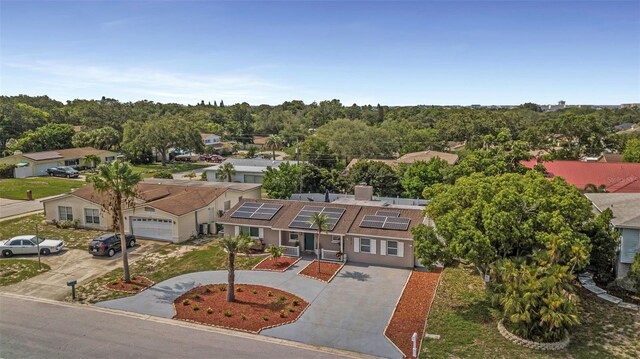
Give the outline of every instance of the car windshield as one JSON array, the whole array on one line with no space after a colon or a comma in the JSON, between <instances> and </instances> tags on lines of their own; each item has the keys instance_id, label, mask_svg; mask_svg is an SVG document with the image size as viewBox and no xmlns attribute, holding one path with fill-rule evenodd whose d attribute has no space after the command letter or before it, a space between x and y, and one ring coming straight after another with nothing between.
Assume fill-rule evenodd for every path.
<instances>
[{"instance_id":1,"label":"car windshield","mask_svg":"<svg viewBox=\"0 0 640 359\"><path fill-rule=\"evenodd\" d=\"M73 168L66 166L62 166L64 167L59 167L60 170L67 171L72 171L73 169Z\"/></svg>"}]
</instances>

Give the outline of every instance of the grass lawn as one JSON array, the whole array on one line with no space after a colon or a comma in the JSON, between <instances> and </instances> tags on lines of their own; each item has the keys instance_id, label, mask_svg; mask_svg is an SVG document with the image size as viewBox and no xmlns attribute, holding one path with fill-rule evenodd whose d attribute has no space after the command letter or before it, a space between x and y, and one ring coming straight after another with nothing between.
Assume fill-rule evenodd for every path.
<instances>
[{"instance_id":1,"label":"grass lawn","mask_svg":"<svg viewBox=\"0 0 640 359\"><path fill-rule=\"evenodd\" d=\"M166 246L155 252L145 255L130 266L131 275L142 275L157 283L173 277L192 272L226 269L227 253L222 250L215 241L200 245L187 242L183 244L173 244ZM104 285L122 277L123 273L121 267L104 275L78 288L79 297L85 302L94 303L100 301L132 295L130 294L105 290ZM250 257L238 256L236 260L236 269L250 269L264 258L263 256Z\"/></svg>"},{"instance_id":2,"label":"grass lawn","mask_svg":"<svg viewBox=\"0 0 640 359\"><path fill-rule=\"evenodd\" d=\"M4 286L20 282L27 279L35 276L43 272L50 270L49 266L43 263L41 272L38 269L38 262L33 260L19 259L2 259L0 262L0 286Z\"/></svg>"},{"instance_id":3,"label":"grass lawn","mask_svg":"<svg viewBox=\"0 0 640 359\"><path fill-rule=\"evenodd\" d=\"M0 198L23 200L27 199L26 193L27 189L32 191L34 199L47 197L69 192L73 189L79 188L85 185L85 181L48 177L31 177L33 178L11 179L0 179Z\"/></svg>"},{"instance_id":4,"label":"grass lawn","mask_svg":"<svg viewBox=\"0 0 640 359\"><path fill-rule=\"evenodd\" d=\"M161 163L143 164L138 165L134 165L134 172L140 173L146 178L153 177L154 173L164 170L168 170L172 173L176 173L180 172L191 171L211 166L213 164L204 164L184 162L185 163L168 163L163 167Z\"/></svg>"},{"instance_id":5,"label":"grass lawn","mask_svg":"<svg viewBox=\"0 0 640 359\"><path fill-rule=\"evenodd\" d=\"M458 266L445 269L427 324L427 333L441 335L440 340L424 339L420 358L614 358L640 358L640 313L619 308L608 304L584 290L580 290L582 318L582 324L573 329L571 336L571 344L567 350L551 353L536 351L515 345L503 338L496 329L497 322L490 309L490 304L485 296L484 284L476 272L462 266Z\"/></svg>"},{"instance_id":6,"label":"grass lawn","mask_svg":"<svg viewBox=\"0 0 640 359\"><path fill-rule=\"evenodd\" d=\"M39 223L39 236L47 238L63 240L67 248L72 248L86 250L90 240L105 233L97 230L81 229L61 229L51 225L44 225L40 223L46 218L42 214L33 215L0 222L0 239L8 239L14 236L35 234L35 225Z\"/></svg>"}]
</instances>

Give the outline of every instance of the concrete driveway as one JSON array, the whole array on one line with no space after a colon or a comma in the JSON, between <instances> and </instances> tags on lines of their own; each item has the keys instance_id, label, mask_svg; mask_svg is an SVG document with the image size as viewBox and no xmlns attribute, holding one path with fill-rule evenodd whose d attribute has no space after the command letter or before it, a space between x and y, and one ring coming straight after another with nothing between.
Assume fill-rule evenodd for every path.
<instances>
[{"instance_id":1,"label":"concrete driveway","mask_svg":"<svg viewBox=\"0 0 640 359\"><path fill-rule=\"evenodd\" d=\"M68 249L58 253L40 257L42 261L51 267L50 271L44 273L12 285L1 287L3 292L8 292L55 300L63 300L70 292L70 288L65 284L70 280L78 280L78 286L121 266L121 252L112 257L95 257L86 251L74 249ZM144 240L137 240L137 246L129 249L129 264L133 263L142 256L158 249L169 243ZM37 256L33 255L12 256L11 258L37 260Z\"/></svg>"},{"instance_id":2,"label":"concrete driveway","mask_svg":"<svg viewBox=\"0 0 640 359\"><path fill-rule=\"evenodd\" d=\"M243 271L236 271L236 283L267 285L291 292L308 301L311 305L295 323L261 331L261 335L295 341L313 345L330 347L390 358L403 358L401 354L384 335L384 331L391 316L409 274L410 270L371 266L345 265L332 282L328 284L296 274L310 262L303 259L285 272ZM134 296L102 302L97 306L169 318L175 315L173 301L181 294L197 286L216 283L226 283L227 272L222 270L185 274L157 284L153 287Z\"/></svg>"}]
</instances>

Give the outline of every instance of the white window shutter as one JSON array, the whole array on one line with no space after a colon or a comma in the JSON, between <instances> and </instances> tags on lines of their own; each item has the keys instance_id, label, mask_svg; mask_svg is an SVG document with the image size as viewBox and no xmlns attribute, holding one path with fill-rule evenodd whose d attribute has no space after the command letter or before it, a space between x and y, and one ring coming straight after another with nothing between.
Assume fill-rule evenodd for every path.
<instances>
[{"instance_id":1,"label":"white window shutter","mask_svg":"<svg viewBox=\"0 0 640 359\"><path fill-rule=\"evenodd\" d=\"M386 245L387 241L385 240L381 240L380 243L380 254L382 255L386 255L387 253L387 249Z\"/></svg>"},{"instance_id":2,"label":"white window shutter","mask_svg":"<svg viewBox=\"0 0 640 359\"><path fill-rule=\"evenodd\" d=\"M259 228L259 238L264 238L264 228Z\"/></svg>"},{"instance_id":3,"label":"white window shutter","mask_svg":"<svg viewBox=\"0 0 640 359\"><path fill-rule=\"evenodd\" d=\"M235 226L235 236L239 236L240 232L240 226Z\"/></svg>"},{"instance_id":4,"label":"white window shutter","mask_svg":"<svg viewBox=\"0 0 640 359\"><path fill-rule=\"evenodd\" d=\"M370 239L370 244L371 252L369 253L374 254L376 254L377 253L376 248L377 247L376 243L377 241L373 239Z\"/></svg>"},{"instance_id":5,"label":"white window shutter","mask_svg":"<svg viewBox=\"0 0 640 359\"><path fill-rule=\"evenodd\" d=\"M359 251L360 253L360 238L358 237L354 237L354 252L358 253Z\"/></svg>"},{"instance_id":6,"label":"white window shutter","mask_svg":"<svg viewBox=\"0 0 640 359\"><path fill-rule=\"evenodd\" d=\"M397 249L397 255L400 257L404 257L404 242L397 241L398 245L397 243L398 248Z\"/></svg>"}]
</instances>

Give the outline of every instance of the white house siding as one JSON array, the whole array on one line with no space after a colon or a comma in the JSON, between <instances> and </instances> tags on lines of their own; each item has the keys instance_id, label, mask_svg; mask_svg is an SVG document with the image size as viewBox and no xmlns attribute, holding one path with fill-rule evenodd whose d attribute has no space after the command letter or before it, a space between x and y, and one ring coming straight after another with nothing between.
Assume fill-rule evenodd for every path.
<instances>
[{"instance_id":1,"label":"white house siding","mask_svg":"<svg viewBox=\"0 0 640 359\"><path fill-rule=\"evenodd\" d=\"M640 252L640 229L620 228L621 240L619 258L616 270L617 277L621 278L627 276L636 253Z\"/></svg>"}]
</instances>

